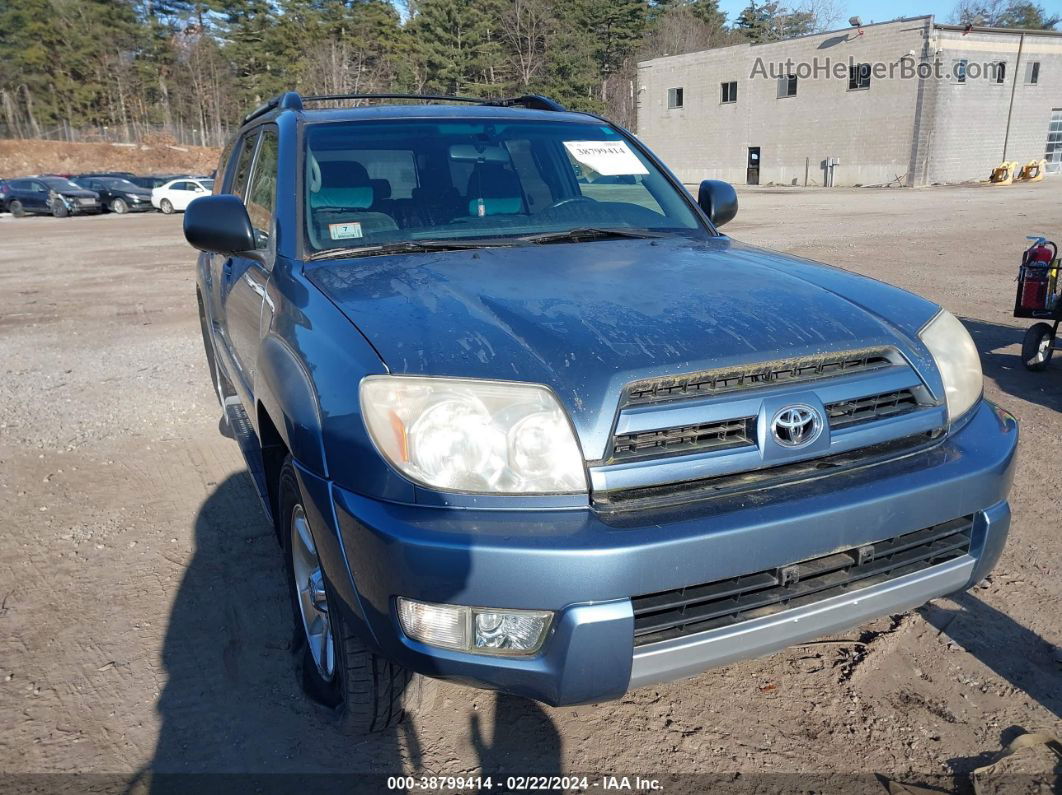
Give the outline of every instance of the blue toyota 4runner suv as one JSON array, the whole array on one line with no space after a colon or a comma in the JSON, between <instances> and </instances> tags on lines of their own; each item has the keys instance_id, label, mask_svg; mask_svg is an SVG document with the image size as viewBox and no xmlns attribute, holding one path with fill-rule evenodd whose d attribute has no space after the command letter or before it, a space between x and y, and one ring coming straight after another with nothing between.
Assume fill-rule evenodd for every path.
<instances>
[{"instance_id":1,"label":"blue toyota 4runner suv","mask_svg":"<svg viewBox=\"0 0 1062 795\"><path fill-rule=\"evenodd\" d=\"M736 193L725 182L702 182L697 202L637 138L596 116L568 111L546 98L396 102L310 110L310 99L288 92L251 113L222 157L215 194L192 202L183 221L187 240L199 251L197 289L206 351L216 390L285 551L304 684L352 730L381 730L424 702L425 684L437 677L562 705L613 699L632 689L773 651L970 587L994 567L1009 529L1008 502L1018 435L1015 418L983 399L978 352L959 320L929 301L863 276L738 243L717 231L737 210Z\"/></svg>"}]
</instances>

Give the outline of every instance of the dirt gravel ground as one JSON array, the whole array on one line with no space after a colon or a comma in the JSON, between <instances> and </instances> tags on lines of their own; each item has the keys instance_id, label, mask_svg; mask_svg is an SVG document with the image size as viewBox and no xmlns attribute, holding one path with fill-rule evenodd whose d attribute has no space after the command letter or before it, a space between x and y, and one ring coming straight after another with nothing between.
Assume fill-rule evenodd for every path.
<instances>
[{"instance_id":1,"label":"dirt gravel ground","mask_svg":"<svg viewBox=\"0 0 1062 795\"><path fill-rule=\"evenodd\" d=\"M96 772L141 788L154 772L564 773L714 773L769 789L805 789L801 779L758 778L756 774L814 774L844 789L853 772L965 791L970 772L1021 731L1059 732L1062 713L1062 568L1059 465L1062 461L1062 361L1041 375L1025 372L1017 356L1025 322L1011 318L1016 268L1026 233L1062 234L1062 181L1001 189L961 187L916 190L743 190L741 215L727 230L737 238L840 265L922 293L964 318L982 351L987 393L1022 421L1021 459L1013 492L1014 523L1006 554L990 579L972 592L817 643L703 674L692 680L633 692L620 702L560 709L446 684L433 712L387 735L352 739L339 736L326 713L303 698L291 664L291 630L279 554L235 445L218 434L219 411L209 386L196 318L191 250L183 243L179 216L0 219L0 620L0 772Z\"/></svg>"}]
</instances>

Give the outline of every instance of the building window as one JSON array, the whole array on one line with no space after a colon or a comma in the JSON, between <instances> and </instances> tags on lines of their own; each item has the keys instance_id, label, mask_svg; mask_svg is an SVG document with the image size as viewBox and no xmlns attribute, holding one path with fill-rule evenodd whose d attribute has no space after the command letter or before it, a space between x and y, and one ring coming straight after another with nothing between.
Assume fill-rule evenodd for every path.
<instances>
[{"instance_id":1,"label":"building window","mask_svg":"<svg viewBox=\"0 0 1062 795\"><path fill-rule=\"evenodd\" d=\"M721 103L733 103L737 101L737 81L721 82Z\"/></svg>"},{"instance_id":2,"label":"building window","mask_svg":"<svg viewBox=\"0 0 1062 795\"><path fill-rule=\"evenodd\" d=\"M991 65L991 73L995 84L1004 84L1006 80L1006 62L998 62Z\"/></svg>"},{"instance_id":3,"label":"building window","mask_svg":"<svg viewBox=\"0 0 1062 795\"><path fill-rule=\"evenodd\" d=\"M670 88L668 91L668 108L670 109L683 108L683 88Z\"/></svg>"},{"instance_id":4,"label":"building window","mask_svg":"<svg viewBox=\"0 0 1062 795\"><path fill-rule=\"evenodd\" d=\"M1026 75L1025 80L1026 84L1033 85L1039 83L1040 62L1038 61L1027 63Z\"/></svg>"},{"instance_id":5,"label":"building window","mask_svg":"<svg viewBox=\"0 0 1062 795\"><path fill-rule=\"evenodd\" d=\"M871 81L871 64L864 63L849 66L849 90L869 89Z\"/></svg>"},{"instance_id":6,"label":"building window","mask_svg":"<svg viewBox=\"0 0 1062 795\"><path fill-rule=\"evenodd\" d=\"M957 84L965 84L967 76L968 66L968 59L960 59L955 62L954 67L954 73Z\"/></svg>"},{"instance_id":7,"label":"building window","mask_svg":"<svg viewBox=\"0 0 1062 795\"><path fill-rule=\"evenodd\" d=\"M778 98L793 97L797 95L797 83L798 79L796 75L787 75L778 78Z\"/></svg>"}]
</instances>

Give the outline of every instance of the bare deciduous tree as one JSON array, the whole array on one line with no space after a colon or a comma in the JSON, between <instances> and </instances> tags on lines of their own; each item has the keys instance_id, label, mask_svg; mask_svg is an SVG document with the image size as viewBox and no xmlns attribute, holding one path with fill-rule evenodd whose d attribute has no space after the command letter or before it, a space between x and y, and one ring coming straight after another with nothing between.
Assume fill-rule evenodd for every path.
<instances>
[{"instance_id":1,"label":"bare deciduous tree","mask_svg":"<svg viewBox=\"0 0 1062 795\"><path fill-rule=\"evenodd\" d=\"M508 60L517 83L521 87L528 87L545 68L548 40L553 28L555 16L548 0L512 0L503 17L502 38L508 46Z\"/></svg>"}]
</instances>

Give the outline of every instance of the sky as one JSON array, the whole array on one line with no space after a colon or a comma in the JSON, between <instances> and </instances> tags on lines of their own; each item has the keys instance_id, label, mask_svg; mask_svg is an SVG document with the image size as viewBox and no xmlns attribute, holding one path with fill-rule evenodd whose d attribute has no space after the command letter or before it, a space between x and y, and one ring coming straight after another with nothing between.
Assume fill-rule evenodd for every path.
<instances>
[{"instance_id":1,"label":"sky","mask_svg":"<svg viewBox=\"0 0 1062 795\"><path fill-rule=\"evenodd\" d=\"M887 21L899 17L911 17L932 14L941 20L948 21L959 0L862 0L842 0L838 4L843 13L837 27L844 27L851 16L859 16L864 23ZM743 8L748 5L748 0L721 0L720 8L727 13L729 21L733 21ZM1034 0L1048 12L1056 14L1062 13L1062 0ZM800 2L789 2L782 5L798 6Z\"/></svg>"}]
</instances>

